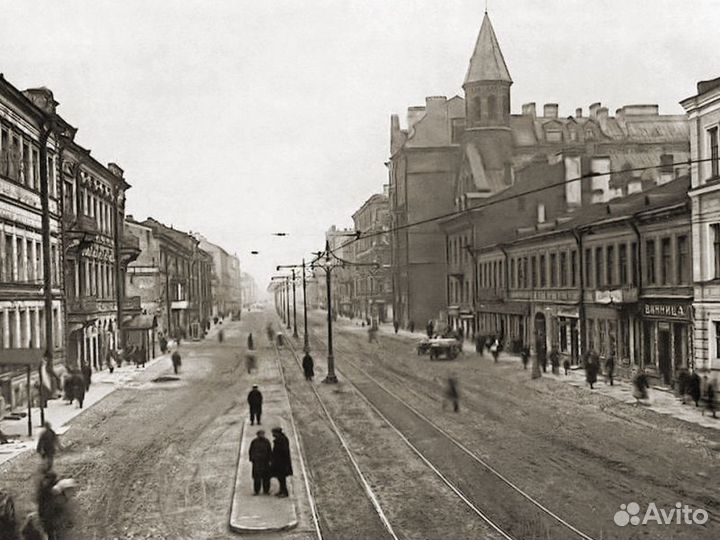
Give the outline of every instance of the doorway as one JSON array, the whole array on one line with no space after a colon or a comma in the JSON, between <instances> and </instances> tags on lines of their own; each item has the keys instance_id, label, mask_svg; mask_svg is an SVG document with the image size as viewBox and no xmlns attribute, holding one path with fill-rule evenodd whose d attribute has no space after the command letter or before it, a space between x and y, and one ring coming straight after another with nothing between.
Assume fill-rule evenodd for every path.
<instances>
[{"instance_id":1,"label":"doorway","mask_svg":"<svg viewBox=\"0 0 720 540\"><path fill-rule=\"evenodd\" d=\"M658 368L664 384L669 385L672 379L671 341L671 336L669 328L664 328L661 326L658 330Z\"/></svg>"},{"instance_id":2,"label":"doorway","mask_svg":"<svg viewBox=\"0 0 720 540\"><path fill-rule=\"evenodd\" d=\"M537 313L535 317L535 346L538 359L541 365L545 365L546 353L546 319L543 313Z\"/></svg>"}]
</instances>

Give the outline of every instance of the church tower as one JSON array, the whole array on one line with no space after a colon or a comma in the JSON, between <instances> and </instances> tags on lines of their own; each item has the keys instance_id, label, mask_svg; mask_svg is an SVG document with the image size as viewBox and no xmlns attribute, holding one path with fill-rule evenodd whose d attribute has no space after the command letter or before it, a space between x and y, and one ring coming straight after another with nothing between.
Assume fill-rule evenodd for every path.
<instances>
[{"instance_id":1,"label":"church tower","mask_svg":"<svg viewBox=\"0 0 720 540\"><path fill-rule=\"evenodd\" d=\"M468 128L483 127L509 127L510 109L510 88L512 81L487 12L486 11L463 85L466 101L466 124Z\"/></svg>"},{"instance_id":2,"label":"church tower","mask_svg":"<svg viewBox=\"0 0 720 540\"><path fill-rule=\"evenodd\" d=\"M494 192L502 185L506 186L512 183L511 165L513 153L513 139L510 124L510 89L512 81L488 14L486 11L463 85L465 96L466 117L464 143L466 153L479 154L485 175L490 181L490 190ZM477 176L477 169L473 175Z\"/></svg>"}]
</instances>

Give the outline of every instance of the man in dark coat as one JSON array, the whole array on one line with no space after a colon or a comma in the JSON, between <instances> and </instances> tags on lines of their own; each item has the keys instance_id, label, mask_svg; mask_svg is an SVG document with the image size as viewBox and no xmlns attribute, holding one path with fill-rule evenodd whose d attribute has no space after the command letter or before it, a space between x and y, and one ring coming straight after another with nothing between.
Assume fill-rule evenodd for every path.
<instances>
[{"instance_id":1,"label":"man in dark coat","mask_svg":"<svg viewBox=\"0 0 720 540\"><path fill-rule=\"evenodd\" d=\"M397 334L399 329L399 322L396 320L394 320L393 323L394 333Z\"/></svg>"},{"instance_id":2,"label":"man in dark coat","mask_svg":"<svg viewBox=\"0 0 720 540\"><path fill-rule=\"evenodd\" d=\"M259 430L255 439L251 442L249 450L249 460L253 465L252 469L253 487L255 496L259 494L261 486L264 494L268 494L270 490L271 468L271 464L272 450L270 441L266 438L264 430Z\"/></svg>"},{"instance_id":3,"label":"man in dark coat","mask_svg":"<svg viewBox=\"0 0 720 540\"><path fill-rule=\"evenodd\" d=\"M59 446L59 441L57 435L52 428L50 422L46 421L44 424L44 432L40 435L36 449L38 453L45 462L46 469L51 470L53 466L54 457Z\"/></svg>"},{"instance_id":4,"label":"man in dark coat","mask_svg":"<svg viewBox=\"0 0 720 540\"><path fill-rule=\"evenodd\" d=\"M175 350L171 356L172 366L173 364L174 373L177 374L181 365L181 356L178 350Z\"/></svg>"},{"instance_id":5,"label":"man in dark coat","mask_svg":"<svg viewBox=\"0 0 720 540\"><path fill-rule=\"evenodd\" d=\"M84 380L85 387L85 391L89 391L89 390L91 384L92 370L90 366L87 362L83 362L81 366L81 372L83 376Z\"/></svg>"},{"instance_id":6,"label":"man in dark coat","mask_svg":"<svg viewBox=\"0 0 720 540\"><path fill-rule=\"evenodd\" d=\"M52 489L58 480L57 474L49 469L43 473L38 485L37 496L38 516L47 536L48 540L55 540L57 537L57 508L55 502L55 496Z\"/></svg>"},{"instance_id":7,"label":"man in dark coat","mask_svg":"<svg viewBox=\"0 0 720 540\"><path fill-rule=\"evenodd\" d=\"M254 350L254 341L252 333L249 333L247 340L247 349L250 350Z\"/></svg>"},{"instance_id":8,"label":"man in dark coat","mask_svg":"<svg viewBox=\"0 0 720 540\"><path fill-rule=\"evenodd\" d=\"M77 374L72 377L71 383L74 387L73 395L78 401L80 408L83 408L84 399L86 391L86 379L82 374Z\"/></svg>"},{"instance_id":9,"label":"man in dark coat","mask_svg":"<svg viewBox=\"0 0 720 540\"><path fill-rule=\"evenodd\" d=\"M306 381L312 381L314 374L314 361L309 352L306 352L303 358L302 365Z\"/></svg>"},{"instance_id":10,"label":"man in dark coat","mask_svg":"<svg viewBox=\"0 0 720 540\"><path fill-rule=\"evenodd\" d=\"M485 336L484 336L479 333L475 336L475 346L476 352L480 354L482 356L484 352L485 344Z\"/></svg>"},{"instance_id":11,"label":"man in dark coat","mask_svg":"<svg viewBox=\"0 0 720 540\"><path fill-rule=\"evenodd\" d=\"M689 378L687 386L687 392L691 397L697 407L699 406L699 402L701 397L701 379L697 371L693 371Z\"/></svg>"},{"instance_id":12,"label":"man in dark coat","mask_svg":"<svg viewBox=\"0 0 720 540\"><path fill-rule=\"evenodd\" d=\"M272 476L276 477L279 481L280 489L276 495L279 497L286 497L289 495L286 481L286 477L293 475L289 444L289 441L282 431L278 426L272 429L274 440L272 452Z\"/></svg>"},{"instance_id":13,"label":"man in dark coat","mask_svg":"<svg viewBox=\"0 0 720 540\"><path fill-rule=\"evenodd\" d=\"M614 384L614 378L615 360L615 356L612 352L607 358L605 364L605 372L606 380L612 387Z\"/></svg>"},{"instance_id":14,"label":"man in dark coat","mask_svg":"<svg viewBox=\"0 0 720 540\"><path fill-rule=\"evenodd\" d=\"M262 393L258 390L258 385L254 384L252 389L249 393L247 397L247 401L249 405L251 425L255 425L254 424L257 419L257 424L261 426L261 422L262 406L263 398Z\"/></svg>"}]
</instances>

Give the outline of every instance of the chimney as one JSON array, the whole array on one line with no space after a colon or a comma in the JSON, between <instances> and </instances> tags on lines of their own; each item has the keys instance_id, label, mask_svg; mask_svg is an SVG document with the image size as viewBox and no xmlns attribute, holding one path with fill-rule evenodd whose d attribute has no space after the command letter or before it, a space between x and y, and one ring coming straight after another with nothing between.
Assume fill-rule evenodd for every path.
<instances>
[{"instance_id":1,"label":"chimney","mask_svg":"<svg viewBox=\"0 0 720 540\"><path fill-rule=\"evenodd\" d=\"M540 224L545 223L546 219L545 205L541 202L539 202L537 206L537 223Z\"/></svg>"},{"instance_id":2,"label":"chimney","mask_svg":"<svg viewBox=\"0 0 720 540\"><path fill-rule=\"evenodd\" d=\"M426 105L425 109L428 114L434 114L438 112L442 112L447 101L446 96L430 96L426 98Z\"/></svg>"},{"instance_id":3,"label":"chimney","mask_svg":"<svg viewBox=\"0 0 720 540\"><path fill-rule=\"evenodd\" d=\"M531 116L534 120L536 117L536 104L533 102L529 103L527 103L522 105L522 115L527 116Z\"/></svg>"},{"instance_id":4,"label":"chimney","mask_svg":"<svg viewBox=\"0 0 720 540\"><path fill-rule=\"evenodd\" d=\"M124 170L115 163L108 163L108 168L111 172L112 173L119 178L124 178Z\"/></svg>"},{"instance_id":5,"label":"chimney","mask_svg":"<svg viewBox=\"0 0 720 540\"><path fill-rule=\"evenodd\" d=\"M130 221L134 221L134 218L132 214L127 214L125 217L125 219Z\"/></svg>"},{"instance_id":6,"label":"chimney","mask_svg":"<svg viewBox=\"0 0 720 540\"><path fill-rule=\"evenodd\" d=\"M596 103L591 104L589 108L589 117L593 119L595 119L597 115L597 110L601 107L601 103L600 102L596 102Z\"/></svg>"},{"instance_id":7,"label":"chimney","mask_svg":"<svg viewBox=\"0 0 720 540\"><path fill-rule=\"evenodd\" d=\"M575 118L582 118L583 116L583 111L582 107L578 107L580 108L576 108L575 113Z\"/></svg>"},{"instance_id":8,"label":"chimney","mask_svg":"<svg viewBox=\"0 0 720 540\"><path fill-rule=\"evenodd\" d=\"M558 104L554 103L549 103L544 105L543 110L543 116L547 118L558 118Z\"/></svg>"},{"instance_id":9,"label":"chimney","mask_svg":"<svg viewBox=\"0 0 720 540\"><path fill-rule=\"evenodd\" d=\"M412 131L416 123L421 119L425 112L425 107L421 106L413 106L408 108L407 115L408 131Z\"/></svg>"},{"instance_id":10,"label":"chimney","mask_svg":"<svg viewBox=\"0 0 720 540\"><path fill-rule=\"evenodd\" d=\"M607 107L601 107L596 110L597 119L603 131L606 131L608 118L608 114L609 112Z\"/></svg>"}]
</instances>

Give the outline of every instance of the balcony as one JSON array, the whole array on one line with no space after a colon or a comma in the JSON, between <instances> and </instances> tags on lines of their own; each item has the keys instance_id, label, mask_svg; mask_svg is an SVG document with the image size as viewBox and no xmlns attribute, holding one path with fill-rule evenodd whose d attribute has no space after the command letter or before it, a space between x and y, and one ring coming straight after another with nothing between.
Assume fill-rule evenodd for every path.
<instances>
[{"instance_id":1,"label":"balcony","mask_svg":"<svg viewBox=\"0 0 720 540\"><path fill-rule=\"evenodd\" d=\"M140 242L139 238L127 232L126 231L123 235L120 248L120 260L121 264L126 266L137 259L141 253Z\"/></svg>"},{"instance_id":2,"label":"balcony","mask_svg":"<svg viewBox=\"0 0 720 540\"><path fill-rule=\"evenodd\" d=\"M77 215L71 213L65 214L63 218L67 242L66 249L75 251L80 250L88 246L94 242L99 234L99 230L95 219L89 216L83 214Z\"/></svg>"}]
</instances>

